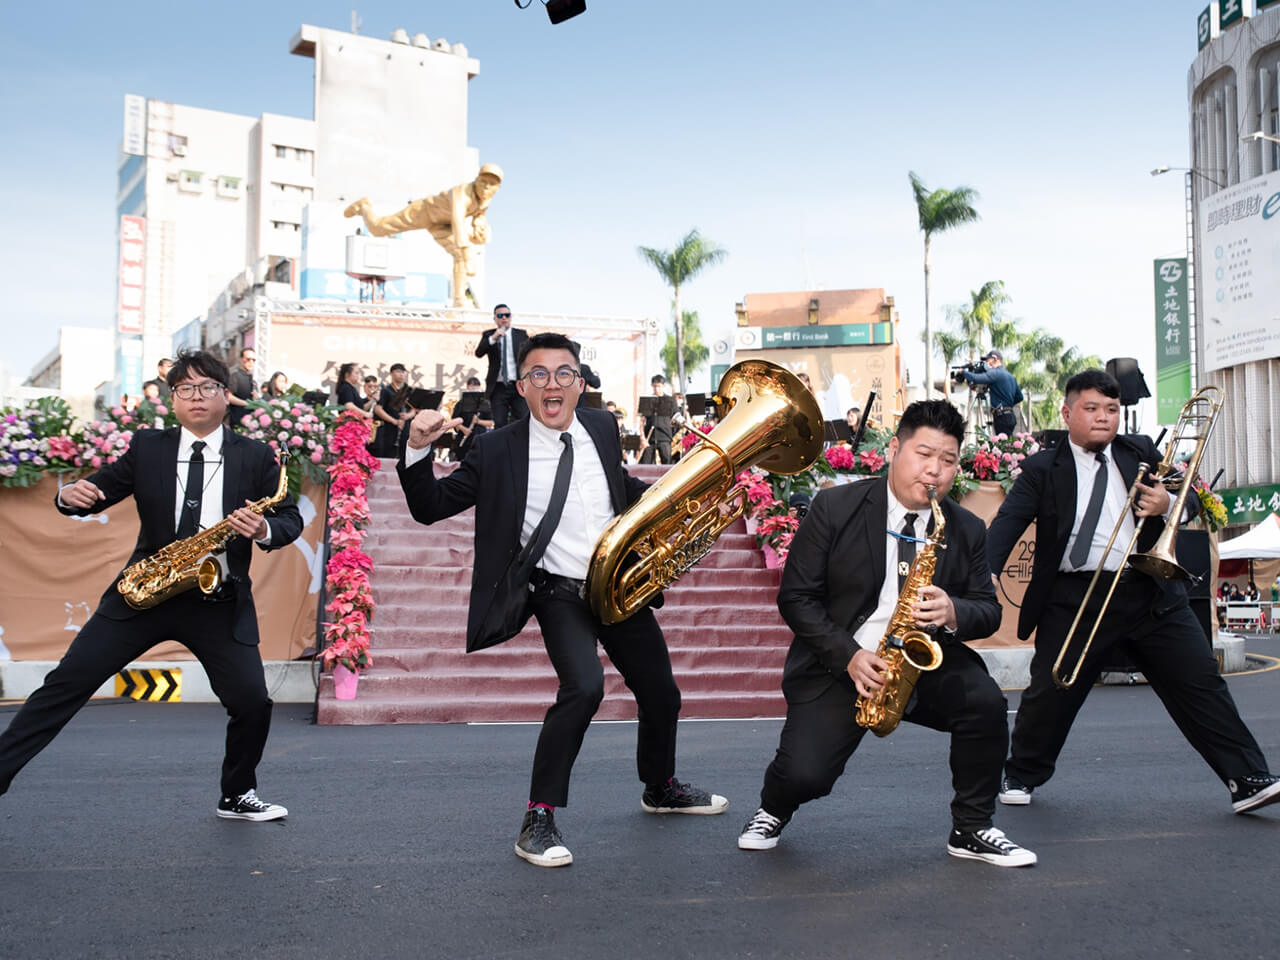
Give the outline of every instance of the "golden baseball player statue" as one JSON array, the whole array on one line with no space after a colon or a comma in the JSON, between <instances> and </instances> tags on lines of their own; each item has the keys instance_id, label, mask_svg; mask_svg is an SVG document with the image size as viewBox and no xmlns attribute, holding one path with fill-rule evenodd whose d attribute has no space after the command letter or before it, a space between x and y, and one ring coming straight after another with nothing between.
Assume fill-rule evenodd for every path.
<instances>
[{"instance_id":1,"label":"golden baseball player statue","mask_svg":"<svg viewBox=\"0 0 1280 960\"><path fill-rule=\"evenodd\" d=\"M364 197L350 204L344 211L345 217L361 216L369 233L374 236L386 236L414 229L426 229L453 258L453 306L464 306L464 296L471 294L467 278L476 275L471 253L472 246L489 242L491 232L485 213L503 178L502 169L495 164L484 164L473 182L458 185L434 195L417 200L396 213L381 218L373 215L369 198Z\"/></svg>"}]
</instances>

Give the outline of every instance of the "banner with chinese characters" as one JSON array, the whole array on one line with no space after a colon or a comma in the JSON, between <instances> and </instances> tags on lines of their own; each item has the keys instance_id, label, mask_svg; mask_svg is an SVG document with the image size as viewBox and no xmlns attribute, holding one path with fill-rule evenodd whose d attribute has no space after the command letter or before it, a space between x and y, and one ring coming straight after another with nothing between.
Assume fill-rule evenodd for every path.
<instances>
[{"instance_id":1,"label":"banner with chinese characters","mask_svg":"<svg viewBox=\"0 0 1280 960\"><path fill-rule=\"evenodd\" d=\"M1271 484L1227 489L1220 491L1228 516L1228 524L1233 525L1254 524L1264 519L1271 513L1280 511L1280 484Z\"/></svg>"},{"instance_id":2,"label":"banner with chinese characters","mask_svg":"<svg viewBox=\"0 0 1280 960\"><path fill-rule=\"evenodd\" d=\"M143 330L143 307L145 268L144 261L146 220L141 217L125 215L121 217L120 226L118 286L119 290L118 309L118 332L122 334L141 334Z\"/></svg>"},{"instance_id":3,"label":"banner with chinese characters","mask_svg":"<svg viewBox=\"0 0 1280 960\"><path fill-rule=\"evenodd\" d=\"M1198 312L1205 369L1209 371L1280 356L1280 271L1274 268L1280 261L1280 174L1272 173L1224 189L1202 200L1197 212L1200 243Z\"/></svg>"},{"instance_id":4,"label":"banner with chinese characters","mask_svg":"<svg viewBox=\"0 0 1280 960\"><path fill-rule=\"evenodd\" d=\"M1157 423L1173 424L1190 395L1191 377L1187 272L1187 258L1154 260L1155 288L1155 333L1157 368Z\"/></svg>"}]
</instances>

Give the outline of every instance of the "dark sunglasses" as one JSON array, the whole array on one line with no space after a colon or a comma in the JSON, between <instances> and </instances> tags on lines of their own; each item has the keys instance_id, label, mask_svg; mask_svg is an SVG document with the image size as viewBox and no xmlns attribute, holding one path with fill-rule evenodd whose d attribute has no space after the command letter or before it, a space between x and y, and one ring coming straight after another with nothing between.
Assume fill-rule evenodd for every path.
<instances>
[{"instance_id":1,"label":"dark sunglasses","mask_svg":"<svg viewBox=\"0 0 1280 960\"><path fill-rule=\"evenodd\" d=\"M511 317L511 313L498 313L494 316L499 319L505 319Z\"/></svg>"}]
</instances>

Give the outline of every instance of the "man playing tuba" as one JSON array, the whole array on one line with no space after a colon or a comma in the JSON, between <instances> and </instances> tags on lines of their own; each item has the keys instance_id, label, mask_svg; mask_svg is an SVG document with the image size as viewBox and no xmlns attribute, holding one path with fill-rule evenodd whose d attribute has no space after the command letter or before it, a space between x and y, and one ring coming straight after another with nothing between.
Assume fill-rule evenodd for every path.
<instances>
[{"instance_id":1,"label":"man playing tuba","mask_svg":"<svg viewBox=\"0 0 1280 960\"><path fill-rule=\"evenodd\" d=\"M999 625L1001 613L987 565L983 522L946 497L958 472L965 420L948 401L938 400L910 404L888 446L889 476L820 491L792 541L778 596L778 608L795 635L787 657L782 684L788 710L775 758L765 772L760 806L737 839L741 850L771 850L799 805L829 793L867 731L855 719L860 697L872 698L885 687L887 663L875 653L893 618L919 543L927 536L931 494L937 498L946 521L946 549L940 551L932 583L919 589L911 607L917 627L933 631L943 654L937 667L922 673L902 719L951 734L950 759L954 792L948 854L1009 867L1034 865L1037 856L1009 840L992 822L1008 731L1005 699L978 654L962 641L989 636Z\"/></svg>"}]
</instances>

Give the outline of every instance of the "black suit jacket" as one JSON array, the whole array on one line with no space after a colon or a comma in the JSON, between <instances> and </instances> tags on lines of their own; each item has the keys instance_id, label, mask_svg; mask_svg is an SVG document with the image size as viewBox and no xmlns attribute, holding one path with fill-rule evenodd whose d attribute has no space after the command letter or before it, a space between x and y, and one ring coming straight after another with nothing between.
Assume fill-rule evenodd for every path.
<instances>
[{"instance_id":1,"label":"black suit jacket","mask_svg":"<svg viewBox=\"0 0 1280 960\"><path fill-rule=\"evenodd\" d=\"M1045 612L1075 519L1078 494L1074 458L1069 442L1064 441L1054 448L1037 453L1023 461L1021 472L988 530L988 551L993 568L999 571L1031 520L1037 524L1032 576L1022 601L1017 630L1020 640L1028 638ZM1110 451L1127 487L1132 486L1141 462L1155 465L1162 457L1149 437L1141 435L1116 436ZM1164 612L1186 602L1185 586L1179 581L1156 580L1162 592L1156 611ZM1164 528L1164 519L1156 517L1145 521L1136 549L1142 551L1152 546ZM1188 497L1193 514L1198 511L1198 497ZM1110 584L1102 578L1103 590Z\"/></svg>"},{"instance_id":2,"label":"black suit jacket","mask_svg":"<svg viewBox=\"0 0 1280 960\"><path fill-rule=\"evenodd\" d=\"M815 497L791 544L778 595L778 608L795 636L787 655L782 687L788 702L804 703L818 697L837 681L855 691L846 669L859 647L852 635L875 611L886 573L887 478L882 477L823 490ZM986 557L984 526L979 518L945 497L940 505L947 524L933 582L949 594L954 604L957 622L955 642L991 636L1000 625L1001 613Z\"/></svg>"},{"instance_id":3,"label":"black suit jacket","mask_svg":"<svg viewBox=\"0 0 1280 960\"><path fill-rule=\"evenodd\" d=\"M86 478L98 486L106 498L86 511L57 506L63 514L81 516L102 511L132 494L140 521L139 537L126 568L177 539L175 521L177 464L180 430L176 427L163 430L145 430L135 433L124 456ZM222 509L223 516L244 505L246 499L255 501L274 494L280 471L270 446L242 436L224 427L222 449L223 492ZM234 640L247 644L258 644L258 629L249 576L252 542L237 536L228 544L226 556L231 576L243 582L236 588ZM301 534L302 518L291 496L287 496L267 517L271 533L269 550L286 546ZM125 620L143 613L129 606L116 588L119 574L101 598L97 613L111 620Z\"/></svg>"},{"instance_id":4,"label":"black suit jacket","mask_svg":"<svg viewBox=\"0 0 1280 960\"><path fill-rule=\"evenodd\" d=\"M477 437L469 454L451 475L436 479L431 456L406 469L403 453L396 469L412 515L419 523L430 524L475 506L475 552L468 620L468 648L472 648L483 612L493 603L504 573L519 550L528 488L529 420L525 418ZM607 477L612 508L619 515L640 496L648 484L631 476L621 467L621 450L615 418L605 410L579 409L575 413L591 437Z\"/></svg>"},{"instance_id":5,"label":"black suit jacket","mask_svg":"<svg viewBox=\"0 0 1280 960\"><path fill-rule=\"evenodd\" d=\"M497 327L486 330L483 334L475 351L476 358L488 357L488 368L486 373L485 384L486 393L490 393L498 379L501 356L500 344L490 342L490 338L497 332ZM513 359L518 359L520 347L528 338L527 330L511 327L508 332Z\"/></svg>"}]
</instances>

